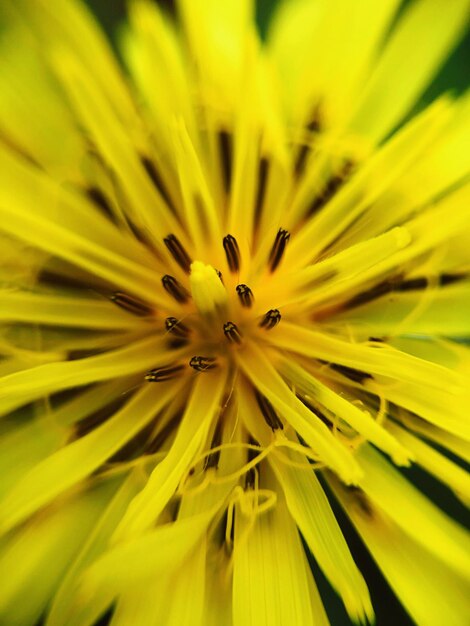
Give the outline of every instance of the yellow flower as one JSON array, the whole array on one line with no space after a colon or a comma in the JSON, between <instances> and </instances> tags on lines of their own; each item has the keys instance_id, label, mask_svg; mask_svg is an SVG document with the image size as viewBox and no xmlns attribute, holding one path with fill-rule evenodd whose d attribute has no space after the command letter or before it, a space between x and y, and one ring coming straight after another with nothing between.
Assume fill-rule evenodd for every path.
<instances>
[{"instance_id":1,"label":"yellow flower","mask_svg":"<svg viewBox=\"0 0 470 626\"><path fill-rule=\"evenodd\" d=\"M469 0L415 0L399 13L399 0L288 0L280 8L265 44L256 33L251 0L179 0L176 22L149 0L133 0L121 47L126 70L120 68L99 28L77 0L3 0L0 75L0 321L0 471L0 624L34 626L42 615L46 626L90 626L112 606L112 626L322 626L329 623L310 565L313 560L342 601L353 623L373 622L375 602L343 536L331 503L339 502L404 607L419 626L464 626L468 623L470 554L467 532L408 480L404 468L415 462L469 503L470 484L463 462L469 459L470 350L456 340L470 335L469 97L443 96L414 117L409 112L463 32Z\"/></svg>"}]
</instances>

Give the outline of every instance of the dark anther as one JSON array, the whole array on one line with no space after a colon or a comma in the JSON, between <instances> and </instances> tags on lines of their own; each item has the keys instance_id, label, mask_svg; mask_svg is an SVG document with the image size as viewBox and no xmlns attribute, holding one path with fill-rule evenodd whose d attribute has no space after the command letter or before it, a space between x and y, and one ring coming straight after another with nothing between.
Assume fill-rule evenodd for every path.
<instances>
[{"instance_id":1,"label":"dark anther","mask_svg":"<svg viewBox=\"0 0 470 626\"><path fill-rule=\"evenodd\" d=\"M240 253L236 238L229 234L223 238L223 245L226 255L229 268L232 273L239 271L240 265Z\"/></svg>"},{"instance_id":2,"label":"dark anther","mask_svg":"<svg viewBox=\"0 0 470 626\"><path fill-rule=\"evenodd\" d=\"M149 382L165 382L173 379L179 376L185 369L184 365L175 365L177 366L162 367L154 369L148 372L145 377L145 380Z\"/></svg>"},{"instance_id":3,"label":"dark anther","mask_svg":"<svg viewBox=\"0 0 470 626\"><path fill-rule=\"evenodd\" d=\"M148 444L145 450L145 454L153 454L159 451L162 446L175 429L176 429L180 422L183 414L183 410L180 410L165 425L155 434L154 438L149 440ZM155 426L155 423L152 424Z\"/></svg>"},{"instance_id":4,"label":"dark anther","mask_svg":"<svg viewBox=\"0 0 470 626\"><path fill-rule=\"evenodd\" d=\"M214 452L212 452L206 457L204 465L204 470L211 468L217 469L220 457L221 450L217 450ZM222 422L220 419L217 423L212 439L211 444L211 449L219 447L222 442Z\"/></svg>"},{"instance_id":5,"label":"dark anther","mask_svg":"<svg viewBox=\"0 0 470 626\"><path fill-rule=\"evenodd\" d=\"M337 174L332 176L318 195L312 202L308 210L308 216L314 215L317 211L327 204L345 183L354 168L354 163L351 161L346 161L341 171Z\"/></svg>"},{"instance_id":6,"label":"dark anther","mask_svg":"<svg viewBox=\"0 0 470 626\"><path fill-rule=\"evenodd\" d=\"M89 199L93 201L97 207L99 207L106 216L112 220L114 220L114 214L110 204L108 198L100 188L93 186L87 189L86 192Z\"/></svg>"},{"instance_id":7,"label":"dark anther","mask_svg":"<svg viewBox=\"0 0 470 626\"><path fill-rule=\"evenodd\" d=\"M202 372L213 369L217 366L216 363L216 359L212 357L195 356L190 359L189 365L198 372Z\"/></svg>"},{"instance_id":8,"label":"dark anther","mask_svg":"<svg viewBox=\"0 0 470 626\"><path fill-rule=\"evenodd\" d=\"M237 326L232 322L228 322L223 325L224 334L228 340L235 343L240 344L242 340L242 336Z\"/></svg>"},{"instance_id":9,"label":"dark anther","mask_svg":"<svg viewBox=\"0 0 470 626\"><path fill-rule=\"evenodd\" d=\"M416 277L411 279L405 280L399 283L395 286L395 290L399 292L411 291L418 290L424 290L428 285L428 281L426 277Z\"/></svg>"},{"instance_id":10,"label":"dark anther","mask_svg":"<svg viewBox=\"0 0 470 626\"><path fill-rule=\"evenodd\" d=\"M223 284L224 284L222 272L220 270L216 269L215 270L219 278L222 283Z\"/></svg>"},{"instance_id":11,"label":"dark anther","mask_svg":"<svg viewBox=\"0 0 470 626\"><path fill-rule=\"evenodd\" d=\"M274 272L281 260L283 256L285 248L290 237L290 233L288 231L281 228L278 232L269 257L269 261L270 271Z\"/></svg>"},{"instance_id":12,"label":"dark anther","mask_svg":"<svg viewBox=\"0 0 470 626\"><path fill-rule=\"evenodd\" d=\"M190 273L190 266L192 261L187 252L175 235L170 234L163 240L167 248L174 259L178 264L186 273Z\"/></svg>"},{"instance_id":13,"label":"dark anther","mask_svg":"<svg viewBox=\"0 0 470 626\"><path fill-rule=\"evenodd\" d=\"M254 297L252 292L250 288L245 284L240 284L236 286L236 290L242 305L247 308L251 307L254 301Z\"/></svg>"},{"instance_id":14,"label":"dark anther","mask_svg":"<svg viewBox=\"0 0 470 626\"><path fill-rule=\"evenodd\" d=\"M165 326L166 330L174 336L182 339L186 339L190 333L190 329L175 317L169 317L165 319Z\"/></svg>"},{"instance_id":15,"label":"dark anther","mask_svg":"<svg viewBox=\"0 0 470 626\"><path fill-rule=\"evenodd\" d=\"M294 170L296 177L300 177L303 174L309 153L311 152L311 146L307 143L303 143L300 147L297 156L295 164ZM318 108L314 113L314 115L312 119L306 127L306 129L311 135L318 134L321 128Z\"/></svg>"},{"instance_id":16,"label":"dark anther","mask_svg":"<svg viewBox=\"0 0 470 626\"><path fill-rule=\"evenodd\" d=\"M168 206L170 210L175 214L176 210L168 191L157 168L155 164L149 157L145 156L141 156L141 162L147 174L165 202Z\"/></svg>"},{"instance_id":17,"label":"dark anther","mask_svg":"<svg viewBox=\"0 0 470 626\"><path fill-rule=\"evenodd\" d=\"M280 322L281 318L281 312L277 309L270 309L265 315L259 325L261 328L265 328L268 330L273 328Z\"/></svg>"},{"instance_id":18,"label":"dark anther","mask_svg":"<svg viewBox=\"0 0 470 626\"><path fill-rule=\"evenodd\" d=\"M343 305L343 309L348 309L363 305L390 293L397 289L397 285L403 282L403 275L401 274L387 279L362 292L359 293L349 300Z\"/></svg>"},{"instance_id":19,"label":"dark anther","mask_svg":"<svg viewBox=\"0 0 470 626\"><path fill-rule=\"evenodd\" d=\"M224 130L218 133L219 147L221 162L224 185L227 193L230 191L232 174L232 138L231 134Z\"/></svg>"},{"instance_id":20,"label":"dark anther","mask_svg":"<svg viewBox=\"0 0 470 626\"><path fill-rule=\"evenodd\" d=\"M116 305L130 313L137 316L142 317L150 316L154 311L149 305L138 299L122 292L117 291L113 293L110 299Z\"/></svg>"},{"instance_id":21,"label":"dark anther","mask_svg":"<svg viewBox=\"0 0 470 626\"><path fill-rule=\"evenodd\" d=\"M268 425L273 431L279 429L283 429L283 425L274 408L267 398L263 395L257 390L255 390L255 395L258 405L265 420Z\"/></svg>"},{"instance_id":22,"label":"dark anther","mask_svg":"<svg viewBox=\"0 0 470 626\"><path fill-rule=\"evenodd\" d=\"M353 368L342 365L336 364L330 364L330 369L331 369L341 374L350 380L361 384L368 379L373 379L372 375L366 372Z\"/></svg>"},{"instance_id":23,"label":"dark anther","mask_svg":"<svg viewBox=\"0 0 470 626\"><path fill-rule=\"evenodd\" d=\"M374 511L373 506L371 501L367 495L360 487L354 486L347 486L346 488L349 493L354 497L355 502L365 516L370 518L374 516Z\"/></svg>"},{"instance_id":24,"label":"dark anther","mask_svg":"<svg viewBox=\"0 0 470 626\"><path fill-rule=\"evenodd\" d=\"M183 303L187 302L190 296L189 292L173 277L169 275L162 276L162 282L163 286L168 293L178 302Z\"/></svg>"},{"instance_id":25,"label":"dark anther","mask_svg":"<svg viewBox=\"0 0 470 626\"><path fill-rule=\"evenodd\" d=\"M270 161L266 157L262 157L259 162L258 177L258 181L255 205L255 211L254 222L256 227L258 226L260 221L264 202L266 193L269 172L270 166Z\"/></svg>"},{"instance_id":26,"label":"dark anther","mask_svg":"<svg viewBox=\"0 0 470 626\"><path fill-rule=\"evenodd\" d=\"M305 397L300 394L296 394L298 398L302 403L307 408L318 418L331 430L333 429L333 425L331 420L317 407L314 407ZM308 447L307 443L302 439L298 433L297 434L300 442L304 445Z\"/></svg>"},{"instance_id":27,"label":"dark anther","mask_svg":"<svg viewBox=\"0 0 470 626\"><path fill-rule=\"evenodd\" d=\"M439 282L440 286L447 286L468 278L468 274L462 273L457 273L453 274L447 273L442 273L439 278Z\"/></svg>"}]
</instances>

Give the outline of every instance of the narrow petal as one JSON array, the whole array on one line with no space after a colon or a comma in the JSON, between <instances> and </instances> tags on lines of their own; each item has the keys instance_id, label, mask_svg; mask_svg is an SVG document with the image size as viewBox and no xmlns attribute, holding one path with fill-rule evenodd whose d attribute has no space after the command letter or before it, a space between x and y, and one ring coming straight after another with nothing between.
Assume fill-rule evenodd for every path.
<instances>
[{"instance_id":1,"label":"narrow petal","mask_svg":"<svg viewBox=\"0 0 470 626\"><path fill-rule=\"evenodd\" d=\"M306 393L322 406L326 408L336 416L348 423L354 430L383 451L389 454L397 465L409 465L411 453L392 435L382 426L378 423L370 413L360 409L341 395L322 383L297 364L286 359L280 369L295 386Z\"/></svg>"},{"instance_id":2,"label":"narrow petal","mask_svg":"<svg viewBox=\"0 0 470 626\"><path fill-rule=\"evenodd\" d=\"M312 554L325 575L340 595L351 618L362 623L373 618L373 612L368 590L365 582L353 559L324 491L314 472L295 468L271 455L269 461L283 490L288 509L309 547ZM287 451L289 459L301 461L300 456Z\"/></svg>"},{"instance_id":3,"label":"narrow petal","mask_svg":"<svg viewBox=\"0 0 470 626\"><path fill-rule=\"evenodd\" d=\"M62 82L80 119L92 136L104 158L116 172L129 202L129 216L151 237L153 245L163 253L165 249L162 240L156 233L176 233L180 239L184 240L184 236L169 209L160 192L153 184L139 158L136 147L132 142L125 128L119 121L110 104L86 73L65 51L57 51L55 58L55 63Z\"/></svg>"},{"instance_id":4,"label":"narrow petal","mask_svg":"<svg viewBox=\"0 0 470 626\"><path fill-rule=\"evenodd\" d=\"M220 409L222 397L226 381L226 372L216 372L201 375L196 381L175 439L171 448L164 460L154 470L146 486L138 496L134 499L116 532L115 539L131 537L148 528L153 524L175 492L184 472L189 468L192 461L205 442L211 424Z\"/></svg>"},{"instance_id":5,"label":"narrow petal","mask_svg":"<svg viewBox=\"0 0 470 626\"><path fill-rule=\"evenodd\" d=\"M433 288L432 283L426 291L397 292L386 295L364 305L342 313L329 319L329 323L341 325L348 324L353 328L352 332L366 340L369 336L392 337L405 333L409 334L433 336L462 337L470 335L470 320L468 314L470 307L470 282L467 281L457 285L450 285L445 288Z\"/></svg>"},{"instance_id":6,"label":"narrow petal","mask_svg":"<svg viewBox=\"0 0 470 626\"><path fill-rule=\"evenodd\" d=\"M359 485L370 499L382 509L407 534L450 568L468 579L470 571L470 550L469 540L465 529L448 517L423 495L369 445L365 444L357 451L357 458L364 471L364 476L359 480Z\"/></svg>"},{"instance_id":7,"label":"narrow petal","mask_svg":"<svg viewBox=\"0 0 470 626\"><path fill-rule=\"evenodd\" d=\"M0 380L0 399L12 400L16 396L21 398L25 397L24 403L48 393L70 388L138 373L143 373L152 366L163 365L169 358L174 360L175 354L168 350L165 339L151 337L132 342L130 346L109 351L102 355L88 357L74 361L53 363L39 366L6 376Z\"/></svg>"},{"instance_id":8,"label":"narrow petal","mask_svg":"<svg viewBox=\"0 0 470 626\"><path fill-rule=\"evenodd\" d=\"M309 597L309 586L308 577L312 575L305 566L305 557L296 528L290 517L285 504L282 500L278 500L274 508L252 519L237 510L235 529L233 601L233 626L283 626L288 623L294 626L314 626L311 604L304 600Z\"/></svg>"},{"instance_id":9,"label":"narrow petal","mask_svg":"<svg viewBox=\"0 0 470 626\"><path fill-rule=\"evenodd\" d=\"M115 594L126 589L130 585L145 584L148 579L153 579L157 576L167 576L176 571L201 540L217 510L213 509L193 517L160 526L137 537L118 544L96 560L84 573L82 593L83 602L88 601L96 592L103 593L106 589Z\"/></svg>"},{"instance_id":10,"label":"narrow petal","mask_svg":"<svg viewBox=\"0 0 470 626\"><path fill-rule=\"evenodd\" d=\"M44 505L65 490L90 474L118 450L147 424L169 401L178 387L170 384L163 392L149 386L139 392L119 411L109 420L95 430L58 451L38 464L12 488L0 506L3 530L10 528Z\"/></svg>"},{"instance_id":11,"label":"narrow petal","mask_svg":"<svg viewBox=\"0 0 470 626\"><path fill-rule=\"evenodd\" d=\"M450 391L457 394L463 394L466 384L463 376L449 368L435 364L382 344L375 346L351 343L322 332L315 331L287 322L283 322L273 335L273 341L277 346L299 354L333 363L337 363L363 371L381 375L400 381L408 381L425 386L432 386L434 380L439 380Z\"/></svg>"},{"instance_id":12,"label":"narrow petal","mask_svg":"<svg viewBox=\"0 0 470 626\"><path fill-rule=\"evenodd\" d=\"M355 495L347 492L335 482L331 484L336 495L352 520L362 539L402 603L417 624L429 626L463 626L467 625L470 606L468 588L468 581L458 575L402 529L391 521L389 517L378 511L368 513L359 505ZM414 524L414 519L410 518L407 523ZM439 550L444 548L438 545Z\"/></svg>"},{"instance_id":13,"label":"narrow petal","mask_svg":"<svg viewBox=\"0 0 470 626\"><path fill-rule=\"evenodd\" d=\"M37 293L14 291L9 291L1 294L2 306L0 313L0 321L12 321L30 323L102 329L117 329L134 328L142 323L137 317L127 314L116 309L112 303L104 300L90 299L78 297L68 297Z\"/></svg>"},{"instance_id":14,"label":"narrow petal","mask_svg":"<svg viewBox=\"0 0 470 626\"><path fill-rule=\"evenodd\" d=\"M0 620L5 624L20 624L26 626L34 626L40 618L69 564L73 560L86 536L92 530L94 523L115 489L115 483L108 483L87 492L47 512L44 516L25 526L10 536L7 546L2 551L0 558L0 572L2 583L2 593L0 599Z\"/></svg>"},{"instance_id":15,"label":"narrow petal","mask_svg":"<svg viewBox=\"0 0 470 626\"><path fill-rule=\"evenodd\" d=\"M435 476L453 490L457 496L466 504L470 504L470 479L468 472L426 443L403 428L392 422L387 425L388 430L412 452L417 463L423 467L426 471Z\"/></svg>"},{"instance_id":16,"label":"narrow petal","mask_svg":"<svg viewBox=\"0 0 470 626\"><path fill-rule=\"evenodd\" d=\"M398 123L411 107L430 81L464 32L470 6L468 0L453 0L444 6L440 0L419 0L409 6L398 23L389 40L366 89L362 100L358 106L358 111L352 125L355 131L368 136L374 141L379 141Z\"/></svg>"},{"instance_id":17,"label":"narrow petal","mask_svg":"<svg viewBox=\"0 0 470 626\"><path fill-rule=\"evenodd\" d=\"M82 625L88 611L94 608L91 604L80 605L77 596L77 591L81 574L90 564L104 552L112 533L115 529L131 500L143 486L145 482L145 474L140 470L136 469L124 480L101 516L96 522L78 554L69 567L66 575L62 580L54 597L46 622L46 626L77 626ZM88 622L93 623L100 613L95 613L95 618L91 618Z\"/></svg>"},{"instance_id":18,"label":"narrow petal","mask_svg":"<svg viewBox=\"0 0 470 626\"><path fill-rule=\"evenodd\" d=\"M371 207L376 205L377 200L395 184L413 163L429 150L448 122L452 112L452 104L449 98L441 97L420 114L414 117L375 152L358 165L357 171L345 185L332 198L319 213L310 219L291 243L287 258L291 259L296 268L300 268L318 257L323 250L343 233L347 234L349 227ZM302 217L312 201L312 192L301 195L299 187L299 193L289 211L291 220L295 223ZM312 177L316 169L312 168Z\"/></svg>"},{"instance_id":19,"label":"narrow petal","mask_svg":"<svg viewBox=\"0 0 470 626\"><path fill-rule=\"evenodd\" d=\"M299 433L326 464L333 469L349 484L356 482L358 469L354 459L347 448L342 445L329 430L327 426L313 416L312 414L292 392L261 350L253 345L238 355L240 366L257 389L263 393L273 405L288 421L293 428Z\"/></svg>"}]
</instances>

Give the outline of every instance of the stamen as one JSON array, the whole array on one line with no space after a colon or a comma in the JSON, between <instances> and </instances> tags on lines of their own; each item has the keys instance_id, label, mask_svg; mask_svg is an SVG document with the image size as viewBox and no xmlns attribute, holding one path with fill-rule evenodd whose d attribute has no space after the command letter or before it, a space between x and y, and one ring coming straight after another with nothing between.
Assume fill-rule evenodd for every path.
<instances>
[{"instance_id":1,"label":"stamen","mask_svg":"<svg viewBox=\"0 0 470 626\"><path fill-rule=\"evenodd\" d=\"M310 144L306 142L301 145L298 152L294 168L295 175L298 179L302 175L305 169L307 158L311 150ZM314 134L319 134L321 127L319 116L320 113L318 107L314 112L312 119L306 127L306 130L313 135Z\"/></svg>"},{"instance_id":2,"label":"stamen","mask_svg":"<svg viewBox=\"0 0 470 626\"><path fill-rule=\"evenodd\" d=\"M281 228L278 232L269 257L269 261L270 271L273 273L281 261L288 241L289 241L290 235L288 231Z\"/></svg>"},{"instance_id":3,"label":"stamen","mask_svg":"<svg viewBox=\"0 0 470 626\"><path fill-rule=\"evenodd\" d=\"M465 279L468 278L468 274L464 273L457 273L453 274L447 273L442 273L439 278L439 282L440 286L445 286L450 285Z\"/></svg>"},{"instance_id":4,"label":"stamen","mask_svg":"<svg viewBox=\"0 0 470 626\"><path fill-rule=\"evenodd\" d=\"M189 292L173 277L169 275L162 276L162 282L163 286L168 293L179 303L183 303L187 302L190 296Z\"/></svg>"},{"instance_id":5,"label":"stamen","mask_svg":"<svg viewBox=\"0 0 470 626\"><path fill-rule=\"evenodd\" d=\"M157 190L170 209L174 215L177 211L175 206L169 193L157 168L155 164L148 156L142 155L140 159L143 166L147 174Z\"/></svg>"},{"instance_id":6,"label":"stamen","mask_svg":"<svg viewBox=\"0 0 470 626\"><path fill-rule=\"evenodd\" d=\"M375 514L372 503L366 494L361 488L356 486L348 485L346 488L353 497L356 503L366 517L372 518Z\"/></svg>"},{"instance_id":7,"label":"stamen","mask_svg":"<svg viewBox=\"0 0 470 626\"><path fill-rule=\"evenodd\" d=\"M214 267L216 274L217 272L217 275L222 283L223 284L224 284L223 275L221 271L215 268Z\"/></svg>"},{"instance_id":8,"label":"stamen","mask_svg":"<svg viewBox=\"0 0 470 626\"><path fill-rule=\"evenodd\" d=\"M417 290L423 290L428 286L428 281L426 277L417 277L415 278L409 279L397 284L395 288L397 292L401 292Z\"/></svg>"},{"instance_id":9,"label":"stamen","mask_svg":"<svg viewBox=\"0 0 470 626\"><path fill-rule=\"evenodd\" d=\"M187 252L175 235L170 234L163 240L167 248L174 259L178 264L186 273L190 273L190 266L192 261Z\"/></svg>"},{"instance_id":10,"label":"stamen","mask_svg":"<svg viewBox=\"0 0 470 626\"><path fill-rule=\"evenodd\" d=\"M165 326L166 330L174 336L182 339L186 339L190 333L190 329L175 317L169 317L165 319Z\"/></svg>"},{"instance_id":11,"label":"stamen","mask_svg":"<svg viewBox=\"0 0 470 626\"><path fill-rule=\"evenodd\" d=\"M265 315L259 325L261 328L265 328L268 330L273 328L280 322L281 318L281 312L277 309L270 309Z\"/></svg>"},{"instance_id":12,"label":"stamen","mask_svg":"<svg viewBox=\"0 0 470 626\"><path fill-rule=\"evenodd\" d=\"M232 235L228 234L223 239L223 245L226 255L229 268L232 273L238 272L240 268L240 253L237 241Z\"/></svg>"},{"instance_id":13,"label":"stamen","mask_svg":"<svg viewBox=\"0 0 470 626\"><path fill-rule=\"evenodd\" d=\"M174 366L164 367L154 369L148 372L145 377L145 380L149 382L165 382L173 379L179 376L185 369L184 365L178 365Z\"/></svg>"},{"instance_id":14,"label":"stamen","mask_svg":"<svg viewBox=\"0 0 470 626\"><path fill-rule=\"evenodd\" d=\"M343 308L348 309L363 305L381 297L396 290L398 284L403 281L403 274L395 276L385 280L364 291L360 292L344 303Z\"/></svg>"},{"instance_id":15,"label":"stamen","mask_svg":"<svg viewBox=\"0 0 470 626\"><path fill-rule=\"evenodd\" d=\"M110 299L112 302L121 308L132 314L141 317L151 316L154 312L153 308L136 297L118 291L113 293Z\"/></svg>"},{"instance_id":16,"label":"stamen","mask_svg":"<svg viewBox=\"0 0 470 626\"><path fill-rule=\"evenodd\" d=\"M323 189L311 204L306 215L311 216L328 203L344 184L354 168L354 163L351 161L347 161L340 172L330 178Z\"/></svg>"},{"instance_id":17,"label":"stamen","mask_svg":"<svg viewBox=\"0 0 470 626\"><path fill-rule=\"evenodd\" d=\"M95 186L90 186L86 191L87 195L91 201L93 201L96 206L100 208L104 215L114 221L115 217L109 201L107 197L104 193L100 188Z\"/></svg>"},{"instance_id":18,"label":"stamen","mask_svg":"<svg viewBox=\"0 0 470 626\"><path fill-rule=\"evenodd\" d=\"M254 224L256 229L259 224L261 217L264 202L267 188L268 176L269 175L270 163L269 159L266 157L262 157L259 161L257 195L256 193Z\"/></svg>"},{"instance_id":19,"label":"stamen","mask_svg":"<svg viewBox=\"0 0 470 626\"><path fill-rule=\"evenodd\" d=\"M164 425L160 431L156 434L154 439L149 442L144 453L148 454L152 454L158 452L167 439L180 423L183 414L183 410L177 412L175 416L168 422Z\"/></svg>"},{"instance_id":20,"label":"stamen","mask_svg":"<svg viewBox=\"0 0 470 626\"><path fill-rule=\"evenodd\" d=\"M198 372L202 372L207 371L213 369L217 367L217 360L213 357L195 356L190 359L189 365Z\"/></svg>"},{"instance_id":21,"label":"stamen","mask_svg":"<svg viewBox=\"0 0 470 626\"><path fill-rule=\"evenodd\" d=\"M361 384L368 379L372 379L373 377L371 374L357 369L342 365L338 364L330 364L329 368L341 374L350 380Z\"/></svg>"},{"instance_id":22,"label":"stamen","mask_svg":"<svg viewBox=\"0 0 470 626\"><path fill-rule=\"evenodd\" d=\"M255 388L255 395L258 405L265 420L268 425L273 431L279 429L283 429L283 425L274 408L267 398L263 395Z\"/></svg>"},{"instance_id":23,"label":"stamen","mask_svg":"<svg viewBox=\"0 0 470 626\"><path fill-rule=\"evenodd\" d=\"M252 292L250 288L245 284L240 284L236 286L236 290L242 305L247 308L251 307L254 301L254 297Z\"/></svg>"},{"instance_id":24,"label":"stamen","mask_svg":"<svg viewBox=\"0 0 470 626\"><path fill-rule=\"evenodd\" d=\"M227 193L230 191L232 174L232 135L228 132L222 129L218 134L221 163L224 186Z\"/></svg>"},{"instance_id":25,"label":"stamen","mask_svg":"<svg viewBox=\"0 0 470 626\"><path fill-rule=\"evenodd\" d=\"M226 322L223 327L226 338L230 341L239 344L241 344L242 339L242 335L239 330L237 326L232 322Z\"/></svg>"},{"instance_id":26,"label":"stamen","mask_svg":"<svg viewBox=\"0 0 470 626\"><path fill-rule=\"evenodd\" d=\"M333 429L333 423L318 407L314 407L305 397L300 394L296 394L297 398L318 418L331 430ZM306 447L308 447L308 445L301 437L297 432L297 436L299 439L300 443Z\"/></svg>"}]
</instances>

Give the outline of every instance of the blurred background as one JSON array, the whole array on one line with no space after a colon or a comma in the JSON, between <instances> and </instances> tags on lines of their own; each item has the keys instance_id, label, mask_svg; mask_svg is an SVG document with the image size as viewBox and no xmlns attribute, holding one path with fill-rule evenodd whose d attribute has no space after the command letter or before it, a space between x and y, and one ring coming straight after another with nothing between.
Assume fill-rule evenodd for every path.
<instances>
[{"instance_id":1,"label":"blurred background","mask_svg":"<svg viewBox=\"0 0 470 626\"><path fill-rule=\"evenodd\" d=\"M357 563L368 582L377 619L377 626L413 626L414 622L407 616L345 515L339 507L334 508L343 529L346 538ZM424 107L441 93L450 90L457 94L468 88L470 75L469 65L470 55L470 39L468 35L455 50L434 81L423 95L412 114ZM464 523L468 516L463 506L444 486L417 468L403 470L417 487L439 504L450 515ZM126 0L85 0L111 39L115 44L120 22L126 18ZM339 600L314 562L312 568L329 616L332 626L352 626ZM256 0L258 28L264 38L266 34L270 18L281 0ZM174 0L154 0L171 11L174 10ZM403 8L413 0L404 0ZM105 619L98 626L105 626Z\"/></svg>"},{"instance_id":2,"label":"blurred background","mask_svg":"<svg viewBox=\"0 0 470 626\"><path fill-rule=\"evenodd\" d=\"M439 94L450 89L459 94L468 88L470 79L470 33L455 50L435 80L423 96L419 106L421 108L434 99ZM95 14L111 38L115 40L116 32L120 22L125 19L127 0L84 0ZM266 34L270 18L277 6L282 0L255 0L258 26L263 36ZM174 10L175 0L155 0L159 5L167 7L170 11ZM403 0L402 7L403 9L414 0Z\"/></svg>"}]
</instances>

